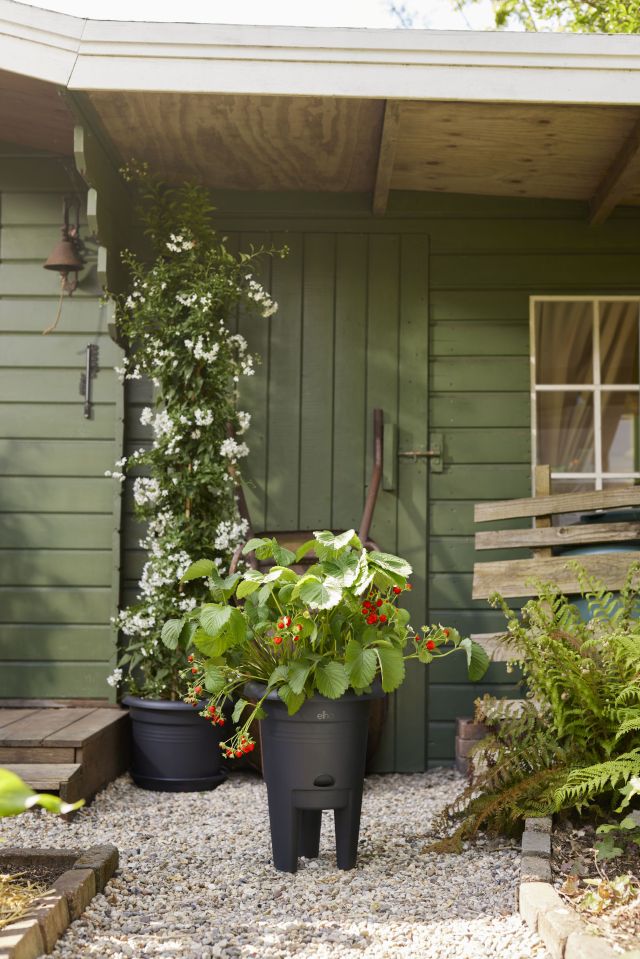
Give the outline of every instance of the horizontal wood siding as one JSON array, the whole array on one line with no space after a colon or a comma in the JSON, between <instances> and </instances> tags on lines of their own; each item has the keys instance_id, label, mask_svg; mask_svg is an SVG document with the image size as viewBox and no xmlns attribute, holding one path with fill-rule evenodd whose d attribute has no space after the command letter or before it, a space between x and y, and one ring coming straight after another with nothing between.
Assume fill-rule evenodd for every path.
<instances>
[{"instance_id":1,"label":"horizontal wood siding","mask_svg":"<svg viewBox=\"0 0 640 959\"><path fill-rule=\"evenodd\" d=\"M121 388L112 369L122 355L107 335L108 308L101 305L91 244L87 241L88 265L81 273L79 288L72 297L64 296L58 330L45 337L41 332L54 321L58 304L60 277L41 267L60 234L63 195L74 188L60 162L30 155L8 159L0 152L0 697L114 697L105 680L115 661L115 638L109 622L117 604L118 576L118 491L104 474L121 454L122 405ZM94 405L91 419L84 419L79 383L89 342L99 346L99 372L92 385Z\"/></svg>"},{"instance_id":2,"label":"horizontal wood siding","mask_svg":"<svg viewBox=\"0 0 640 959\"><path fill-rule=\"evenodd\" d=\"M416 625L433 620L454 624L466 633L499 630L503 619L483 601L471 602L475 501L527 496L530 492L530 433L528 337L528 296L547 293L638 293L640 288L640 235L637 210L622 210L597 229L587 226L585 206L576 203L393 193L386 218L371 218L367 198L217 195L221 229L276 239L291 246L290 258L273 262L272 286L282 309L271 321L268 345L262 329L248 336L266 359L251 387L255 429L251 434L252 513L257 527L291 529L303 524L341 528L357 523L362 507L365 477L370 464L370 411L374 404L384 405L387 419L400 424L400 449L425 446L429 430L444 435L444 471L428 475L428 511L426 518L427 472L424 462L399 461L399 491L382 493L373 530L383 548L407 552L429 591L419 588L411 599ZM515 679L502 664L493 666L481 684L468 684L461 658L413 675L396 701L378 761L380 769L410 770L452 761L455 716L472 714L474 699L486 691L512 696L517 693ZM494 524L494 529L523 525L517 520ZM499 551L488 551L483 558L500 559Z\"/></svg>"}]
</instances>

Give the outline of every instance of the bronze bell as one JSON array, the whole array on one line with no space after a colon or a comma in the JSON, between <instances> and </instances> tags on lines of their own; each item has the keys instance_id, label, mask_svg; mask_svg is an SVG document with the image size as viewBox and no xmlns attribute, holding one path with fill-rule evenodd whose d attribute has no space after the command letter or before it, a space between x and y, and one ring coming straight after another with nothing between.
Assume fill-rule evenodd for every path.
<instances>
[{"instance_id":1,"label":"bronze bell","mask_svg":"<svg viewBox=\"0 0 640 959\"><path fill-rule=\"evenodd\" d=\"M44 264L44 268L60 273L63 279L63 289L70 294L77 288L77 272L83 268L84 263L77 250L74 240L74 230L69 230L66 226L61 229L62 236ZM76 273L74 280L69 280L69 273Z\"/></svg>"}]
</instances>

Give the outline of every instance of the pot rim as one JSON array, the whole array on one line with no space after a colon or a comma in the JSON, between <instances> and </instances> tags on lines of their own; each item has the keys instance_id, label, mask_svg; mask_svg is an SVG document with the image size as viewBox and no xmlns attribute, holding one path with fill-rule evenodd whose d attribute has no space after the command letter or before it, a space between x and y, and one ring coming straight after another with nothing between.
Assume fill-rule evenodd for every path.
<instances>
[{"instance_id":1,"label":"pot rim","mask_svg":"<svg viewBox=\"0 0 640 959\"><path fill-rule=\"evenodd\" d=\"M371 685L371 692L359 694L350 689L337 699L332 699L316 693L311 697L305 700L303 706L309 703L324 703L357 702L368 701L382 698L387 695L382 689L381 681L377 678ZM251 694L251 689L261 698L264 691L267 687L266 684L255 680L251 680L245 684L244 689L245 694ZM277 689L269 691L266 697L266 702L277 702L284 705L283 700L279 697Z\"/></svg>"},{"instance_id":2,"label":"pot rim","mask_svg":"<svg viewBox=\"0 0 640 959\"><path fill-rule=\"evenodd\" d=\"M127 694L121 699L121 704L125 706L149 710L162 711L188 711L197 714L197 709L192 705L179 700L175 701L169 700L154 700ZM203 708L206 704L207 700L203 700L198 703L199 708Z\"/></svg>"}]
</instances>

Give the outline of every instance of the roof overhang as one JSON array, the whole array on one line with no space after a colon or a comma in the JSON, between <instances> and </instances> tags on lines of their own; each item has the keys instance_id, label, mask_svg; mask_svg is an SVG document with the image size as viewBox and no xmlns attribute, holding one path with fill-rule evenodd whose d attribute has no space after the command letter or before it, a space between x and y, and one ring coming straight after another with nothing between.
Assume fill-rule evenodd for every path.
<instances>
[{"instance_id":1,"label":"roof overhang","mask_svg":"<svg viewBox=\"0 0 640 959\"><path fill-rule=\"evenodd\" d=\"M418 100L452 100L537 103L640 104L640 36L615 36L454 31L373 29L343 29L101 21L53 13L9 0L0 0L0 62L5 69L84 91L168 91L194 93L285 95Z\"/></svg>"},{"instance_id":2,"label":"roof overhang","mask_svg":"<svg viewBox=\"0 0 640 959\"><path fill-rule=\"evenodd\" d=\"M455 31L340 29L101 21L64 16L8 0L0 0L0 120L26 144L38 146L38 132L27 139L25 118L31 117L44 142L51 143L46 121L59 90L67 95L118 162L145 158L167 179L195 177L210 187L231 190L295 190L373 193L373 212L383 213L390 189L572 199L590 202L593 220L602 220L617 203L640 204L640 37ZM70 143L70 125L60 137Z\"/></svg>"}]
</instances>

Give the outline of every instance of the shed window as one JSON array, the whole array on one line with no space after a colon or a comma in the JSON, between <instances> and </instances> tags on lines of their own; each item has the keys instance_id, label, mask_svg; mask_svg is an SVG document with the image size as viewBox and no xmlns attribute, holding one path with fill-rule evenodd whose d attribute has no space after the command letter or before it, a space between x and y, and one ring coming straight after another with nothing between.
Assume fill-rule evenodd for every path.
<instances>
[{"instance_id":1,"label":"shed window","mask_svg":"<svg viewBox=\"0 0 640 959\"><path fill-rule=\"evenodd\" d=\"M532 414L534 464L550 464L553 492L559 492L612 488L638 484L640 479L639 412L640 297L534 297L531 302Z\"/></svg>"}]
</instances>

